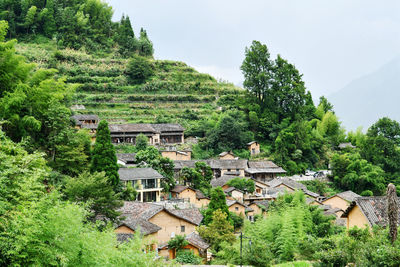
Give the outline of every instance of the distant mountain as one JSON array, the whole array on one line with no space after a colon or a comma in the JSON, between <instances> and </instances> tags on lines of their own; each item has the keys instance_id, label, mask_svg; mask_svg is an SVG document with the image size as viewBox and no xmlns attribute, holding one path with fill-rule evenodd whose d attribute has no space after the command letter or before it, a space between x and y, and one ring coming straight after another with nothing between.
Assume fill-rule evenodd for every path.
<instances>
[{"instance_id":1,"label":"distant mountain","mask_svg":"<svg viewBox=\"0 0 400 267\"><path fill-rule=\"evenodd\" d=\"M362 125L364 132L381 117L387 116L400 122L400 56L390 62L384 65L376 71L353 81L342 89L328 97L328 100L334 105L334 109L346 130L353 130Z\"/></svg>"}]
</instances>

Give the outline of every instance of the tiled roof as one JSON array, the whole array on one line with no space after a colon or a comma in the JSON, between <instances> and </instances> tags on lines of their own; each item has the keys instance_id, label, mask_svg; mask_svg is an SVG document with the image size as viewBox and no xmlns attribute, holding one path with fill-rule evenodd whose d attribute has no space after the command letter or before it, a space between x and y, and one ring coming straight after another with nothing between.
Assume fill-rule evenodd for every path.
<instances>
[{"instance_id":1,"label":"tiled roof","mask_svg":"<svg viewBox=\"0 0 400 267\"><path fill-rule=\"evenodd\" d=\"M163 132L180 132L184 131L184 128L179 124L151 124L155 130L162 133Z\"/></svg>"},{"instance_id":2,"label":"tiled roof","mask_svg":"<svg viewBox=\"0 0 400 267\"><path fill-rule=\"evenodd\" d=\"M185 190L189 188L192 189L188 186L182 185L176 185L172 190L171 188L171 192L178 193L180 193ZM192 190L194 190L193 188Z\"/></svg>"},{"instance_id":3,"label":"tiled roof","mask_svg":"<svg viewBox=\"0 0 400 267\"><path fill-rule=\"evenodd\" d=\"M126 242L133 238L134 235L133 234L125 233L117 233L117 238L118 242Z\"/></svg>"},{"instance_id":4,"label":"tiled roof","mask_svg":"<svg viewBox=\"0 0 400 267\"><path fill-rule=\"evenodd\" d=\"M77 114L72 116L71 117L71 118L77 121L82 120L94 120L98 121L99 119L100 118L96 115L90 114Z\"/></svg>"},{"instance_id":5,"label":"tiled roof","mask_svg":"<svg viewBox=\"0 0 400 267\"><path fill-rule=\"evenodd\" d=\"M125 181L133 180L148 179L157 179L162 178L164 177L155 170L151 168L120 168L118 172L119 174L120 180Z\"/></svg>"},{"instance_id":6,"label":"tiled roof","mask_svg":"<svg viewBox=\"0 0 400 267\"><path fill-rule=\"evenodd\" d=\"M203 220L203 216L199 210L200 209L194 208L190 208L192 209L166 209L167 211L168 212L178 217L194 224L198 226L201 222Z\"/></svg>"},{"instance_id":7,"label":"tiled roof","mask_svg":"<svg viewBox=\"0 0 400 267\"><path fill-rule=\"evenodd\" d=\"M183 169L185 167L191 168L195 168L195 163L198 162L204 162L206 161L192 160L175 160L174 163L174 169L179 170Z\"/></svg>"},{"instance_id":8,"label":"tiled roof","mask_svg":"<svg viewBox=\"0 0 400 267\"><path fill-rule=\"evenodd\" d=\"M196 190L196 198L199 199L207 199L209 198L205 196L200 190Z\"/></svg>"},{"instance_id":9,"label":"tiled roof","mask_svg":"<svg viewBox=\"0 0 400 267\"><path fill-rule=\"evenodd\" d=\"M259 201L255 201L251 204L256 204L258 206L263 208L267 210L269 206L269 201L267 200L263 200Z\"/></svg>"},{"instance_id":10,"label":"tiled roof","mask_svg":"<svg viewBox=\"0 0 400 267\"><path fill-rule=\"evenodd\" d=\"M117 153L117 159L125 163L130 162L134 162L135 160L135 158L136 154L134 153Z\"/></svg>"},{"instance_id":11,"label":"tiled roof","mask_svg":"<svg viewBox=\"0 0 400 267\"><path fill-rule=\"evenodd\" d=\"M147 132L154 133L158 133L158 131L150 124L110 124L109 127L111 133L120 132L133 132L140 133Z\"/></svg>"},{"instance_id":12,"label":"tiled roof","mask_svg":"<svg viewBox=\"0 0 400 267\"><path fill-rule=\"evenodd\" d=\"M247 160L234 159L228 160L217 160L213 159L211 160L207 160L208 165L212 168L210 169L243 169L243 170L247 168Z\"/></svg>"},{"instance_id":13,"label":"tiled roof","mask_svg":"<svg viewBox=\"0 0 400 267\"><path fill-rule=\"evenodd\" d=\"M355 146L351 145L353 144L349 142L347 143L342 143L338 145L340 146L337 146L341 149L348 148L355 148Z\"/></svg>"},{"instance_id":14,"label":"tiled roof","mask_svg":"<svg viewBox=\"0 0 400 267\"><path fill-rule=\"evenodd\" d=\"M263 173L275 173L279 174L286 173L286 172L283 168L279 167L275 168L249 168L245 170L246 172L250 174Z\"/></svg>"},{"instance_id":15,"label":"tiled roof","mask_svg":"<svg viewBox=\"0 0 400 267\"><path fill-rule=\"evenodd\" d=\"M376 225L385 226L388 224L387 205L387 196L380 196L378 197L360 197L355 199L347 209L341 217L347 217L349 213L356 205L359 207L371 226ZM399 212L399 218L398 222L400 222L400 198L398 198Z\"/></svg>"},{"instance_id":16,"label":"tiled roof","mask_svg":"<svg viewBox=\"0 0 400 267\"><path fill-rule=\"evenodd\" d=\"M306 189L301 190L306 194L313 197L317 198L321 196L319 194Z\"/></svg>"},{"instance_id":17,"label":"tiled roof","mask_svg":"<svg viewBox=\"0 0 400 267\"><path fill-rule=\"evenodd\" d=\"M350 202L355 201L357 197L358 198L361 197L361 196L357 194L352 191L346 191L344 192L338 193L337 196L341 197L341 198Z\"/></svg>"},{"instance_id":18,"label":"tiled roof","mask_svg":"<svg viewBox=\"0 0 400 267\"><path fill-rule=\"evenodd\" d=\"M306 186L291 179L287 178L278 178L274 179L272 181L266 182L269 186L273 188L283 184L293 189L306 190L307 190L307 188Z\"/></svg>"},{"instance_id":19,"label":"tiled roof","mask_svg":"<svg viewBox=\"0 0 400 267\"><path fill-rule=\"evenodd\" d=\"M213 178L210 182L210 183L212 187L216 187L220 186L221 187L228 183L229 181L233 179L238 178L238 176L226 175L224 175L218 178L214 179ZM249 178L245 178L243 179L247 179Z\"/></svg>"},{"instance_id":20,"label":"tiled roof","mask_svg":"<svg viewBox=\"0 0 400 267\"><path fill-rule=\"evenodd\" d=\"M205 250L209 248L210 246L204 239L199 236L196 232L192 232L192 233L186 236L186 240L192 245L203 250Z\"/></svg>"},{"instance_id":21,"label":"tiled roof","mask_svg":"<svg viewBox=\"0 0 400 267\"><path fill-rule=\"evenodd\" d=\"M177 217L198 226L201 222L203 218L202 214L200 213L199 209L195 208L185 209L168 209L160 205L149 203L143 202L129 201L125 201L123 206L119 210L123 219L117 226L125 225L133 230L140 228L144 235L150 234L162 230L159 226L149 222L150 219L161 211L165 211L173 216Z\"/></svg>"},{"instance_id":22,"label":"tiled roof","mask_svg":"<svg viewBox=\"0 0 400 267\"><path fill-rule=\"evenodd\" d=\"M268 168L280 168L274 162L270 161L248 161L248 167L251 168L257 168L261 169Z\"/></svg>"},{"instance_id":23,"label":"tiled roof","mask_svg":"<svg viewBox=\"0 0 400 267\"><path fill-rule=\"evenodd\" d=\"M246 144L248 145L252 145L254 143L258 143L256 141L252 141Z\"/></svg>"}]
</instances>

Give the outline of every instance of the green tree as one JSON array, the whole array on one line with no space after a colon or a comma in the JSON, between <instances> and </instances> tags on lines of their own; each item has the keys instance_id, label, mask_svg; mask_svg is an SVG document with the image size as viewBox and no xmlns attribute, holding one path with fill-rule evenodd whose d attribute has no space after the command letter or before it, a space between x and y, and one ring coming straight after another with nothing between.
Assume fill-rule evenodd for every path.
<instances>
[{"instance_id":1,"label":"green tree","mask_svg":"<svg viewBox=\"0 0 400 267\"><path fill-rule=\"evenodd\" d=\"M96 220L96 216L102 215L111 220L116 221L120 213L116 211L123 204L120 198L120 194L115 194L113 187L110 183L104 172L98 173L92 173L85 172L74 178L69 178L66 182L64 193L67 199L73 202L80 202L89 204L89 209L93 213L89 215L92 220Z\"/></svg>"},{"instance_id":2,"label":"green tree","mask_svg":"<svg viewBox=\"0 0 400 267\"><path fill-rule=\"evenodd\" d=\"M149 142L147 137L143 134L140 134L136 137L135 144L137 151L141 151L146 150L147 147Z\"/></svg>"},{"instance_id":3,"label":"green tree","mask_svg":"<svg viewBox=\"0 0 400 267\"><path fill-rule=\"evenodd\" d=\"M185 236L180 235L176 235L173 239L172 237L168 243L168 248L170 249L174 249L176 253L177 252L181 250L187 245L189 244L185 237Z\"/></svg>"},{"instance_id":4,"label":"green tree","mask_svg":"<svg viewBox=\"0 0 400 267\"><path fill-rule=\"evenodd\" d=\"M210 198L210 202L207 209L204 213L204 218L202 223L206 225L210 224L212 221L213 215L216 210L219 210L223 212L228 216L229 216L229 212L228 207L226 203L226 199L225 194L221 187L216 187L211 190Z\"/></svg>"},{"instance_id":5,"label":"green tree","mask_svg":"<svg viewBox=\"0 0 400 267\"><path fill-rule=\"evenodd\" d=\"M92 153L92 159L90 168L91 172L100 172L104 171L106 176L108 179L110 184L114 186L114 188L119 184L119 180L117 159L114 147L111 142L110 132L107 121L102 120L99 124L97 130L96 137L96 141Z\"/></svg>"},{"instance_id":6,"label":"green tree","mask_svg":"<svg viewBox=\"0 0 400 267\"><path fill-rule=\"evenodd\" d=\"M205 240L210 244L214 251L218 252L221 248L222 243L225 242L231 245L235 240L234 229L228 220L226 212L219 210L215 210L212 214L212 222L207 226L203 225L198 228L198 231L201 237Z\"/></svg>"},{"instance_id":7,"label":"green tree","mask_svg":"<svg viewBox=\"0 0 400 267\"><path fill-rule=\"evenodd\" d=\"M140 84L144 83L150 78L154 75L154 67L151 61L148 59L144 57L136 55L134 55L129 61L125 72L129 80L134 84Z\"/></svg>"},{"instance_id":8,"label":"green tree","mask_svg":"<svg viewBox=\"0 0 400 267\"><path fill-rule=\"evenodd\" d=\"M253 180L244 178L239 178L239 177L231 180L226 184L233 187L234 187L237 189L251 193L253 193L255 190L255 184Z\"/></svg>"}]
</instances>

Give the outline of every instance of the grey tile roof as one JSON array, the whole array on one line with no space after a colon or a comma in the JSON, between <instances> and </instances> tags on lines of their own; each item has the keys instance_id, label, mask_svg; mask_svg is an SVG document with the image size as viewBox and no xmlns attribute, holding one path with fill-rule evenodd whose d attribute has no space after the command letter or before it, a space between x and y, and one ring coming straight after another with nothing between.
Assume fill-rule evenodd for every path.
<instances>
[{"instance_id":1,"label":"grey tile roof","mask_svg":"<svg viewBox=\"0 0 400 267\"><path fill-rule=\"evenodd\" d=\"M122 220L117 226L125 225L133 230L139 229L139 227L144 235L145 235L159 231L162 228L148 221L157 214L162 211L164 211L174 216L187 221L198 226L202 222L203 217L198 208L182 209L168 209L163 206L155 204L143 202L129 201L125 201L123 206L117 211L120 211Z\"/></svg>"},{"instance_id":2,"label":"grey tile roof","mask_svg":"<svg viewBox=\"0 0 400 267\"><path fill-rule=\"evenodd\" d=\"M335 195L338 196L345 200L349 201L350 202L354 201L357 199L355 198L361 197L361 196L357 194L352 191L344 191L346 192L342 192Z\"/></svg>"},{"instance_id":3,"label":"grey tile roof","mask_svg":"<svg viewBox=\"0 0 400 267\"><path fill-rule=\"evenodd\" d=\"M172 190L171 188L171 192L178 193L180 193L186 189L190 188L189 186L181 185L176 185ZM194 192L195 190L191 188Z\"/></svg>"},{"instance_id":4,"label":"grey tile roof","mask_svg":"<svg viewBox=\"0 0 400 267\"><path fill-rule=\"evenodd\" d=\"M134 162L135 160L136 153L117 153L116 156L117 154L117 159L125 163L130 162Z\"/></svg>"},{"instance_id":5,"label":"grey tile roof","mask_svg":"<svg viewBox=\"0 0 400 267\"><path fill-rule=\"evenodd\" d=\"M228 183L229 181L233 179L238 178L238 176L226 175L224 175L218 178L214 179L213 178L210 182L210 183L212 187L216 187L220 186L221 187ZM247 179L249 178L244 178ZM241 176L240 178L242 178Z\"/></svg>"},{"instance_id":6,"label":"grey tile roof","mask_svg":"<svg viewBox=\"0 0 400 267\"><path fill-rule=\"evenodd\" d=\"M219 156L222 157L229 154L233 156L235 155L230 151L228 152L226 151L221 153L220 152Z\"/></svg>"},{"instance_id":7,"label":"grey tile roof","mask_svg":"<svg viewBox=\"0 0 400 267\"><path fill-rule=\"evenodd\" d=\"M209 248L210 246L208 243L195 232L193 232L186 236L186 240L192 245L203 250L205 250Z\"/></svg>"},{"instance_id":8,"label":"grey tile roof","mask_svg":"<svg viewBox=\"0 0 400 267\"><path fill-rule=\"evenodd\" d=\"M72 116L71 117L71 118L77 121L82 120L94 120L98 121L99 119L100 118L96 115L92 114L77 114Z\"/></svg>"},{"instance_id":9,"label":"grey tile roof","mask_svg":"<svg viewBox=\"0 0 400 267\"><path fill-rule=\"evenodd\" d=\"M387 205L387 200L386 196L381 196L377 197L362 197L356 198L346 210L341 217L347 217L349 213L356 205L359 207L371 226L376 225L385 226L388 224ZM400 221L400 198L398 198L399 212L399 223Z\"/></svg>"},{"instance_id":10,"label":"grey tile roof","mask_svg":"<svg viewBox=\"0 0 400 267\"><path fill-rule=\"evenodd\" d=\"M199 210L200 209L194 208L190 208L192 209L166 209L167 211L168 212L180 218L199 226L202 220L203 220L203 216Z\"/></svg>"},{"instance_id":11,"label":"grey tile roof","mask_svg":"<svg viewBox=\"0 0 400 267\"><path fill-rule=\"evenodd\" d=\"M256 141L252 141L246 144L248 145L252 145L254 143L259 143Z\"/></svg>"},{"instance_id":12,"label":"grey tile roof","mask_svg":"<svg viewBox=\"0 0 400 267\"><path fill-rule=\"evenodd\" d=\"M120 168L118 172L119 174L120 180L125 181L133 180L148 179L154 179L165 178L155 170L151 168Z\"/></svg>"},{"instance_id":13,"label":"grey tile roof","mask_svg":"<svg viewBox=\"0 0 400 267\"><path fill-rule=\"evenodd\" d=\"M267 210L269 206L269 201L267 200L261 200L259 201L253 201L254 204L258 205L258 206Z\"/></svg>"},{"instance_id":14,"label":"grey tile roof","mask_svg":"<svg viewBox=\"0 0 400 267\"><path fill-rule=\"evenodd\" d=\"M248 161L248 167L251 168L258 168L262 169L267 168L280 168L274 162L270 161Z\"/></svg>"},{"instance_id":15,"label":"grey tile roof","mask_svg":"<svg viewBox=\"0 0 400 267\"><path fill-rule=\"evenodd\" d=\"M283 169L284 168L278 167L276 168L249 168L245 170L246 172L250 174L263 173L271 173L282 174L287 172Z\"/></svg>"},{"instance_id":16,"label":"grey tile roof","mask_svg":"<svg viewBox=\"0 0 400 267\"><path fill-rule=\"evenodd\" d=\"M195 163L198 162L204 162L206 161L194 160L175 160L174 163L174 169L176 170L180 170L184 168L185 167L191 168L195 168Z\"/></svg>"},{"instance_id":17,"label":"grey tile roof","mask_svg":"<svg viewBox=\"0 0 400 267\"><path fill-rule=\"evenodd\" d=\"M196 190L196 198L199 199L210 199L204 195L200 190Z\"/></svg>"},{"instance_id":18,"label":"grey tile roof","mask_svg":"<svg viewBox=\"0 0 400 267\"><path fill-rule=\"evenodd\" d=\"M142 133L146 132L155 133L160 133L150 124L110 124L109 127L111 133L120 132L131 132Z\"/></svg>"},{"instance_id":19,"label":"grey tile roof","mask_svg":"<svg viewBox=\"0 0 400 267\"><path fill-rule=\"evenodd\" d=\"M307 190L307 187L304 185L293 180L289 178L276 178L271 181L265 183L273 188L283 184L293 189L303 190Z\"/></svg>"},{"instance_id":20,"label":"grey tile roof","mask_svg":"<svg viewBox=\"0 0 400 267\"><path fill-rule=\"evenodd\" d=\"M217 160L213 159L211 160L207 160L208 165L213 169L241 169L243 170L247 168L247 160L234 159L230 160Z\"/></svg>"},{"instance_id":21,"label":"grey tile roof","mask_svg":"<svg viewBox=\"0 0 400 267\"><path fill-rule=\"evenodd\" d=\"M126 242L133 238L134 235L133 234L123 233L117 233L117 241L123 243L121 242Z\"/></svg>"},{"instance_id":22,"label":"grey tile roof","mask_svg":"<svg viewBox=\"0 0 400 267\"><path fill-rule=\"evenodd\" d=\"M303 189L303 192L308 195L316 198L320 197L320 195L319 194L306 189Z\"/></svg>"},{"instance_id":23,"label":"grey tile roof","mask_svg":"<svg viewBox=\"0 0 400 267\"><path fill-rule=\"evenodd\" d=\"M184 128L179 124L151 124L155 130L162 133L163 132L183 132L184 130Z\"/></svg>"}]
</instances>

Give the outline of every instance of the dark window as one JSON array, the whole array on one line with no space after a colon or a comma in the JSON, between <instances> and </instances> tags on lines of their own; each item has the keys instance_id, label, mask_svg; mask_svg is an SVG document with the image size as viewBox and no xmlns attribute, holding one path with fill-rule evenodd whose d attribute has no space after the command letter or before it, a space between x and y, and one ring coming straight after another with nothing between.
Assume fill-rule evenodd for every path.
<instances>
[{"instance_id":1,"label":"dark window","mask_svg":"<svg viewBox=\"0 0 400 267\"><path fill-rule=\"evenodd\" d=\"M238 211L240 209L237 207L235 207L235 210Z\"/></svg>"},{"instance_id":2,"label":"dark window","mask_svg":"<svg viewBox=\"0 0 400 267\"><path fill-rule=\"evenodd\" d=\"M185 226L181 226L181 232L185 232Z\"/></svg>"},{"instance_id":3,"label":"dark window","mask_svg":"<svg viewBox=\"0 0 400 267\"><path fill-rule=\"evenodd\" d=\"M143 179L142 181L143 189L157 188L156 187L156 179Z\"/></svg>"}]
</instances>

